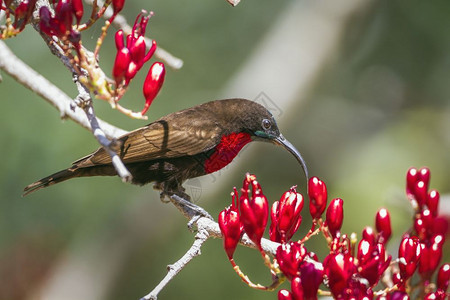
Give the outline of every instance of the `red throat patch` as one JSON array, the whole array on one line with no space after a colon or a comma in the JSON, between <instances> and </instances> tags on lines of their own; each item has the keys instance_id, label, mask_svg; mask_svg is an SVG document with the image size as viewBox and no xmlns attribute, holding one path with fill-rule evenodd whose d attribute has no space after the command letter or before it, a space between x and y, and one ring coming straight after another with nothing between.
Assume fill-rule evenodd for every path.
<instances>
[{"instance_id":1,"label":"red throat patch","mask_svg":"<svg viewBox=\"0 0 450 300\"><path fill-rule=\"evenodd\" d=\"M251 136L247 133L241 132L239 133L232 133L226 136L222 136L221 141L216 147L214 151L210 157L206 160L204 165L206 173L212 173L221 169L230 163L236 156L243 147L251 141Z\"/></svg>"}]
</instances>

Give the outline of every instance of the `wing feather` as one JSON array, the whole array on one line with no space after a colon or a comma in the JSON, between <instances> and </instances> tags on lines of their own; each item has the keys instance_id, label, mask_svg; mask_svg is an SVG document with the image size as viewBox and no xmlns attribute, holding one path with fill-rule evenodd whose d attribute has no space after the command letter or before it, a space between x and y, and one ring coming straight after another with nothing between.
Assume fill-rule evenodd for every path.
<instances>
[{"instance_id":1,"label":"wing feather","mask_svg":"<svg viewBox=\"0 0 450 300\"><path fill-rule=\"evenodd\" d=\"M180 112L168 116L118 138L118 142L121 144L120 149L116 152L122 159L123 163L131 163L163 158L173 158L188 155L194 155L208 150L216 146L220 141L220 137L221 128L211 120L213 118L199 118L198 112L185 114L180 117ZM72 163L80 167L87 167L95 165L108 164L112 163L109 155L103 148L99 148L97 151Z\"/></svg>"}]
</instances>

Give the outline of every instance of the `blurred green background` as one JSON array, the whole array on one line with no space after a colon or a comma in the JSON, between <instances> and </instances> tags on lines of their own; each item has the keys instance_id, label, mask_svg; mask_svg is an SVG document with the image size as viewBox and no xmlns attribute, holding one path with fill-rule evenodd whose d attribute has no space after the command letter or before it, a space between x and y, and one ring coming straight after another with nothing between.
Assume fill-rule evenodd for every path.
<instances>
[{"instance_id":1,"label":"blurred green background","mask_svg":"<svg viewBox=\"0 0 450 300\"><path fill-rule=\"evenodd\" d=\"M244 0L234 9L223 0L205 1L195 0L180 2L163 0L141 1L126 1L124 13L130 23L142 8L155 11L147 32L159 45L185 61L181 70L168 69L163 89L148 113L150 121L168 113L225 96L255 97L262 91L280 108L279 122L283 133L303 154L312 175L318 176L327 183L330 198L344 198L345 219L342 231L360 233L365 225L374 225L375 212L382 206L390 209L394 235L389 248L395 257L399 238L410 225L412 211L404 195L405 175L409 167L429 166L432 174L431 187L439 190L443 198L441 205L449 216L450 118L450 22L448 1L417 2L387 1L342 1L352 13L343 13L341 5L324 1L294 1ZM139 187L123 184L116 178L75 179L21 198L23 187L38 179L68 166L71 162L97 148L97 143L89 132L70 121L61 121L57 111L2 72L0 95L3 112L0 119L0 171L0 299L138 299L148 293L165 275L167 265L179 259L193 242L193 234L186 229L186 219L171 205L163 204L151 186ZM187 182L188 190L199 193L196 201L215 217L230 201L229 193L233 186L239 186L247 170L257 175L270 202L277 200L285 190L296 183L304 193L304 180L292 157L284 151L269 145L250 144L227 170L201 180ZM273 76L282 82L305 82L295 71L309 68L301 64L289 71L268 70L241 80L240 84L258 86L258 92L250 95L240 91L233 82L262 48L268 47L263 41L277 37L276 26L291 18L301 21L302 28L287 27L303 41L305 32L312 34L309 43L290 50L289 56L275 49L269 59L274 62L295 61L303 48L316 47L318 54L300 58L308 62L320 57L321 42L330 40L330 36L316 34L313 30L321 25L317 12L326 20L340 20L341 31L332 31L333 42L327 44L328 50L302 89L290 83L290 100L278 104L276 83L272 86L254 79ZM209 240L203 247L201 256L193 260L160 294L160 299L276 299L276 294L252 290L240 282L228 262L219 240ZM27 28L21 35L6 42L15 54L73 97L77 94L70 75L31 28ZM239 247L235 256L242 269L256 281L269 284L270 278L256 251ZM130 120L99 100L94 104L99 117L128 131L146 125L145 121ZM145 75L143 70L121 101L124 106L140 111L144 102L140 87ZM115 52L111 33L101 51L100 64L106 70L111 70ZM85 46L93 45L101 31L100 24L82 35ZM323 258L326 252L321 237L306 246ZM304 205L302 235L309 229L308 206ZM293 15L293 6L300 8L301 14ZM273 47L291 43L281 39Z\"/></svg>"}]
</instances>

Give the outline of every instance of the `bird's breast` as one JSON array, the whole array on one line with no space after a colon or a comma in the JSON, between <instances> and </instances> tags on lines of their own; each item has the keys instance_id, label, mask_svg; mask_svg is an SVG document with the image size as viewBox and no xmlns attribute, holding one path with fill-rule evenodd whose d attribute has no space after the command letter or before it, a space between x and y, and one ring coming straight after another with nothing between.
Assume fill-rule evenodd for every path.
<instances>
[{"instance_id":1,"label":"bird's breast","mask_svg":"<svg viewBox=\"0 0 450 300\"><path fill-rule=\"evenodd\" d=\"M239 133L230 133L232 134L222 136L219 144L215 147L210 155L206 160L204 166L206 174L212 173L221 169L227 165L233 160L243 147L251 141L251 137L249 133L241 132Z\"/></svg>"}]
</instances>

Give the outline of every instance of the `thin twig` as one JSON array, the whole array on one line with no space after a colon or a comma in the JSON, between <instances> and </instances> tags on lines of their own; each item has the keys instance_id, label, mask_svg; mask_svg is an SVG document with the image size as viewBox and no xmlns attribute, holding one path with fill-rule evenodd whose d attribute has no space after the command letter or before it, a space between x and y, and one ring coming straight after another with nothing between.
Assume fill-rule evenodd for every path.
<instances>
[{"instance_id":1,"label":"thin twig","mask_svg":"<svg viewBox=\"0 0 450 300\"><path fill-rule=\"evenodd\" d=\"M159 46L158 47L155 52L155 56L160 59L164 61L168 66L174 69L180 69L183 65L183 60L173 55ZM131 34L132 28L128 23L123 15L119 14L118 13L112 23L115 27L123 30L126 35ZM106 11L103 16L104 18L109 20L113 13L113 12L110 6ZM145 40L147 48L148 49L152 46L152 39L145 37ZM93 0L85 0L85 2L92 6ZM101 6L104 4L100 1L97 1L99 6Z\"/></svg>"},{"instance_id":2,"label":"thin twig","mask_svg":"<svg viewBox=\"0 0 450 300\"><path fill-rule=\"evenodd\" d=\"M75 100L76 105L83 109L88 119L91 126L91 130L93 134L97 140L108 153L111 157L112 163L118 175L122 180L124 182L131 182L132 178L131 174L123 163L119 156L113 149L116 143L114 139L112 141L108 139L103 131L99 125L92 103L92 99L89 93L87 88L77 80L75 75L75 82L77 86L79 94Z\"/></svg>"},{"instance_id":3,"label":"thin twig","mask_svg":"<svg viewBox=\"0 0 450 300\"><path fill-rule=\"evenodd\" d=\"M170 198L172 202L183 214L186 218L190 219L189 226L190 228L192 226L191 221L193 221L197 228L197 232L194 242L187 252L177 261L173 264L168 266L168 272L161 282L148 294L140 300L156 300L158 295L161 291L190 261L201 254L201 247L206 240L211 237L216 238L222 238L222 234L219 227L218 223L213 220L209 217L202 216L198 217L198 211L204 211L204 209L195 205L188 201L176 195L171 195ZM261 241L261 248L268 254L274 256L278 247L280 244L263 238ZM241 245L256 249L258 248L249 238L245 233L240 240ZM187 201L190 204L186 205Z\"/></svg>"},{"instance_id":4,"label":"thin twig","mask_svg":"<svg viewBox=\"0 0 450 300\"><path fill-rule=\"evenodd\" d=\"M239 4L240 2L240 0L225 0L234 7L235 6Z\"/></svg>"},{"instance_id":5,"label":"thin twig","mask_svg":"<svg viewBox=\"0 0 450 300\"><path fill-rule=\"evenodd\" d=\"M140 299L143 300L150 300L148 299L156 300L157 296L166 285L194 258L201 254L201 247L205 241L209 238L209 234L207 230L203 228L199 228L195 238L194 242L190 248L178 261L173 264L168 266L168 272L164 279L147 295Z\"/></svg>"},{"instance_id":6,"label":"thin twig","mask_svg":"<svg viewBox=\"0 0 450 300\"><path fill-rule=\"evenodd\" d=\"M69 118L86 129L91 130L90 124L84 112L79 109L72 111L71 107L72 99L66 94L21 60L9 49L3 41L0 41L0 68L22 85L34 92L40 96L54 107L60 112L60 117L64 119ZM101 127L108 138L116 138L128 132L112 125L102 120L98 119L99 126Z\"/></svg>"}]
</instances>

